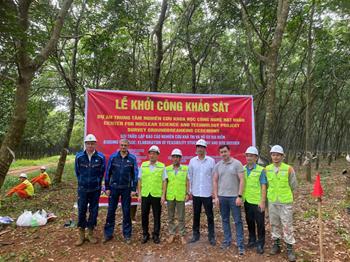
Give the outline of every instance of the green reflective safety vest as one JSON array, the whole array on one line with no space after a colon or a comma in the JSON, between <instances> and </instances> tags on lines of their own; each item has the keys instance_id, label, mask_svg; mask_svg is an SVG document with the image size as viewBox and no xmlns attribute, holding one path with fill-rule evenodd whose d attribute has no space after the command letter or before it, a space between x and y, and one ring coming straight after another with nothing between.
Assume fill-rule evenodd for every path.
<instances>
[{"instance_id":1,"label":"green reflective safety vest","mask_svg":"<svg viewBox=\"0 0 350 262\"><path fill-rule=\"evenodd\" d=\"M167 192L166 199L169 200L183 201L185 200L187 187L186 186L188 171L188 166L184 165L180 165L180 166L176 175L174 170L173 165L171 165L166 167L166 169L168 177Z\"/></svg>"},{"instance_id":2,"label":"green reflective safety vest","mask_svg":"<svg viewBox=\"0 0 350 262\"><path fill-rule=\"evenodd\" d=\"M274 202L279 201L279 202L284 204L293 202L293 194L289 184L289 170L290 166L284 163L281 163L279 170L277 174L275 172L275 167L272 163L266 167L266 174L268 182L268 187L267 198L270 202Z\"/></svg>"},{"instance_id":3,"label":"green reflective safety vest","mask_svg":"<svg viewBox=\"0 0 350 262\"><path fill-rule=\"evenodd\" d=\"M155 166L152 172L150 169L150 163L151 162L147 161L142 163L141 168L142 175L141 178L141 197L145 197L149 196L149 194L153 197L161 197L162 195L162 182L163 184L162 178L165 166L164 164L160 162L156 162Z\"/></svg>"},{"instance_id":4,"label":"green reflective safety vest","mask_svg":"<svg viewBox=\"0 0 350 262\"><path fill-rule=\"evenodd\" d=\"M243 196L243 199L249 203L252 204L258 205L261 201L261 192L260 175L264 168L262 166L256 165L257 166L253 169L252 169L248 177L247 167L245 165L244 168L244 174L245 184Z\"/></svg>"}]
</instances>

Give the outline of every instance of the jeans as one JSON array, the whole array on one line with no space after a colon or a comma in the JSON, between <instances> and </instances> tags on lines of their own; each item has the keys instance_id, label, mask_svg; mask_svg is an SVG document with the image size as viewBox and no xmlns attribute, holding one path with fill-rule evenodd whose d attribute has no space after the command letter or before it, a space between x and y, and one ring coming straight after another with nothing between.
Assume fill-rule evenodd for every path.
<instances>
[{"instance_id":1,"label":"jeans","mask_svg":"<svg viewBox=\"0 0 350 262\"><path fill-rule=\"evenodd\" d=\"M121 204L123 216L123 224L122 229L124 238L131 238L132 228L130 212L131 200L130 194L131 192L130 188L118 189L111 187L111 194L109 197L108 211L104 231L105 238L110 238L113 234L115 226L115 216L116 210L118 206L119 199L121 196Z\"/></svg>"},{"instance_id":2,"label":"jeans","mask_svg":"<svg viewBox=\"0 0 350 262\"><path fill-rule=\"evenodd\" d=\"M244 250L244 237L242 220L241 215L241 207L237 206L236 205L236 197L227 197L219 196L220 210L222 220L224 235L224 244L230 245L232 241L231 224L230 219L231 211L234 220L236 231L236 239L238 248Z\"/></svg>"}]
</instances>

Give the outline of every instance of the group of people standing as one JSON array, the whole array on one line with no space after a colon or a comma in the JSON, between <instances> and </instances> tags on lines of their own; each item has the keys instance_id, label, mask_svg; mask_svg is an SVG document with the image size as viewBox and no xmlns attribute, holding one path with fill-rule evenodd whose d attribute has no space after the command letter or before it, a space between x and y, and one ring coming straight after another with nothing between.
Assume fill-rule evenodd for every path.
<instances>
[{"instance_id":1,"label":"group of people standing","mask_svg":"<svg viewBox=\"0 0 350 262\"><path fill-rule=\"evenodd\" d=\"M172 164L168 166L158 160L160 153L159 147L155 145L151 146L148 151L148 160L143 162L138 168L136 157L128 151L129 141L125 139L120 140L120 149L110 156L107 166L104 155L96 150L96 137L90 134L85 137L85 150L77 154L75 162L75 170L78 181L78 216L79 238L75 245L80 246L87 240L93 243L97 242L93 232L97 222L99 196L101 191L103 178L107 195L109 199L108 211L105 225L103 243L112 240L115 226L115 213L120 199L123 215L122 232L126 243L131 243L132 226L130 214L131 198L137 196L141 202L142 234L141 243L147 243L152 236L153 243L160 244L161 213L162 207L166 202L168 217L168 226L169 236L166 242L173 243L178 230L182 244L197 242L200 238L200 217L203 205L207 219L208 229L208 238L210 245L216 246L213 205L219 206L224 234L224 239L221 245L221 249L228 249L231 245L232 240L231 227L231 214L233 218L236 230L236 240L239 254L244 256L245 248L256 248L256 253L264 254L265 236L265 210L268 206L273 242L270 254L274 255L281 251L281 237L287 245L287 253L289 261L296 261L293 247L295 240L293 234L293 192L297 185L296 175L292 167L283 162L284 156L283 148L278 145L273 146L270 151L272 163L264 168L256 163L259 155L257 149L251 145L245 153L247 165L243 166L241 162L231 156L230 146L226 145L219 146L219 152L222 159L216 164L214 159L206 154L207 142L201 139L196 142L196 156L191 159L188 166L181 164L182 154L181 149L175 148L171 153ZM192 198L193 211L192 239L186 241L185 216L185 202ZM244 233L241 212L243 206L249 234L248 243L244 244ZM153 217L153 229L151 236L149 232L149 214L152 207ZM85 218L89 207L89 218ZM85 228L89 230L86 238L85 234ZM174 223L176 214L178 223Z\"/></svg>"}]
</instances>

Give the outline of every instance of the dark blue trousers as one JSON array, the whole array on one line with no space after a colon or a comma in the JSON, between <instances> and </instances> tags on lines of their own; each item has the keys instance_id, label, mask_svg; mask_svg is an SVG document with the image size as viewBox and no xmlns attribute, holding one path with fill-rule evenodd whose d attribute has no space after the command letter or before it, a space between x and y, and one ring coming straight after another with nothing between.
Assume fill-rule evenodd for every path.
<instances>
[{"instance_id":1,"label":"dark blue trousers","mask_svg":"<svg viewBox=\"0 0 350 262\"><path fill-rule=\"evenodd\" d=\"M81 228L85 228L94 229L97 223L97 219L99 206L100 189L93 191L89 192L91 191L82 190L78 189L78 222L77 226ZM89 216L87 221L87 211L89 208Z\"/></svg>"},{"instance_id":2,"label":"dark blue trousers","mask_svg":"<svg viewBox=\"0 0 350 262\"><path fill-rule=\"evenodd\" d=\"M111 193L109 197L109 202L106 223L104 228L104 232L105 238L109 238L113 236L115 225L115 221L116 211L118 206L119 198L121 198L122 209L123 217L123 224L122 229L124 238L131 238L132 229L131 218L130 214L131 198L130 194L131 192L130 188L118 189L111 187Z\"/></svg>"}]
</instances>

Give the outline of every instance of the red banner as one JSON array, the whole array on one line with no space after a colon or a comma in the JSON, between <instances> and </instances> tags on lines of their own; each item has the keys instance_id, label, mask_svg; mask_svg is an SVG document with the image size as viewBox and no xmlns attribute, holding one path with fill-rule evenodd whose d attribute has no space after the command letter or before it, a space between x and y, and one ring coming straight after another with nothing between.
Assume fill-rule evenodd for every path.
<instances>
[{"instance_id":1,"label":"red banner","mask_svg":"<svg viewBox=\"0 0 350 262\"><path fill-rule=\"evenodd\" d=\"M86 93L86 103L85 134L93 134L97 137L98 143L97 150L103 152L107 158L115 151L119 149L119 140L124 137L130 141L130 151L137 156L138 164L147 159L147 153L150 146L155 145L159 146L161 152L159 160L170 165L170 153L175 147L182 150L184 163L188 163L189 159L195 156L195 144L198 139L203 138L208 142L207 153L217 161L220 159L218 152L219 145L228 144L231 148L232 155L244 163L244 152L248 146L255 145L254 113L252 96L221 95L203 95L158 93L99 90L88 89Z\"/></svg>"}]
</instances>

